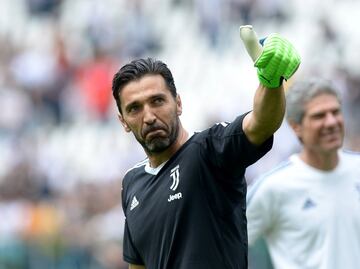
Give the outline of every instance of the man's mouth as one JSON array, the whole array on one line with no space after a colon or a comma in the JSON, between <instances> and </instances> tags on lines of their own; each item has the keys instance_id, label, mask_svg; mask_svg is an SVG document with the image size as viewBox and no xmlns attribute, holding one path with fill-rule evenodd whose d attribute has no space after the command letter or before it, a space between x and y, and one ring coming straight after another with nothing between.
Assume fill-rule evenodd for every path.
<instances>
[{"instance_id":1,"label":"man's mouth","mask_svg":"<svg viewBox=\"0 0 360 269\"><path fill-rule=\"evenodd\" d=\"M334 131L332 132L328 132L323 134L323 137L328 140L335 140L341 137L340 132Z\"/></svg>"},{"instance_id":2,"label":"man's mouth","mask_svg":"<svg viewBox=\"0 0 360 269\"><path fill-rule=\"evenodd\" d=\"M165 131L164 129L160 128L150 128L150 129L145 131L144 134L144 138L148 139L152 139L156 137L164 135Z\"/></svg>"},{"instance_id":3,"label":"man's mouth","mask_svg":"<svg viewBox=\"0 0 360 269\"><path fill-rule=\"evenodd\" d=\"M161 129L155 129L157 130L153 130L149 132L147 132L146 137L151 138L158 136L162 136L161 135L164 131Z\"/></svg>"}]
</instances>

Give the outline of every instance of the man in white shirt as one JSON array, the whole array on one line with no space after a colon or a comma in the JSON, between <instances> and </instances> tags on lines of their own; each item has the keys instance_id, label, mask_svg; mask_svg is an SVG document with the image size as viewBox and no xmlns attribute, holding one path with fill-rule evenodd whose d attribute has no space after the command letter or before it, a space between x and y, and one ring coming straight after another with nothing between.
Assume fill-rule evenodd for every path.
<instances>
[{"instance_id":1,"label":"man in white shirt","mask_svg":"<svg viewBox=\"0 0 360 269\"><path fill-rule=\"evenodd\" d=\"M296 83L287 93L287 120L302 144L300 153L292 155L288 160L256 181L249 189L247 199L247 210L249 246L253 245L259 238L264 238L273 264L276 269L337 269L341 268L352 269L360 269L360 154L345 152L341 150L344 134L344 124L340 98L333 85L328 81L316 79Z\"/></svg>"}]
</instances>

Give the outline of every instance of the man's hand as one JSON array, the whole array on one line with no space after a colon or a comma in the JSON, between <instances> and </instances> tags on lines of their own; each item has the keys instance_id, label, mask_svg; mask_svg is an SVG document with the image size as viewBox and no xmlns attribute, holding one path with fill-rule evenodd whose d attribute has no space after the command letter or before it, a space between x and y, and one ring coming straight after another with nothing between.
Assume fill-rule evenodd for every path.
<instances>
[{"instance_id":1,"label":"man's hand","mask_svg":"<svg viewBox=\"0 0 360 269\"><path fill-rule=\"evenodd\" d=\"M298 68L300 64L300 57L298 53L292 44L284 38L277 34L271 34L265 39L262 53L256 61L254 66L258 68L258 76L261 84L262 84L268 88L275 88L279 87L282 83L283 79L287 80L293 75Z\"/></svg>"},{"instance_id":2,"label":"man's hand","mask_svg":"<svg viewBox=\"0 0 360 269\"><path fill-rule=\"evenodd\" d=\"M294 46L289 41L277 34L271 34L262 42L263 48L255 41L257 37L251 26L240 26L240 36L242 39L248 52L254 61L257 68L258 77L261 84L268 88L278 88L282 83L283 79L287 80L293 75L298 68L301 62L300 57Z\"/></svg>"}]
</instances>

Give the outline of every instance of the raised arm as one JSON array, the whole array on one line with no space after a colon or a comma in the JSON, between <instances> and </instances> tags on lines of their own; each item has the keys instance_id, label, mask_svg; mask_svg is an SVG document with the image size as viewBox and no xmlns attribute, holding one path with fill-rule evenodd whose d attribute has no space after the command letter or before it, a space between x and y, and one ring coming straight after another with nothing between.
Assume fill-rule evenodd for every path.
<instances>
[{"instance_id":1,"label":"raised arm","mask_svg":"<svg viewBox=\"0 0 360 269\"><path fill-rule=\"evenodd\" d=\"M253 111L246 115L243 122L243 129L247 137L253 144L258 145L262 144L265 140L271 136L280 126L282 122L284 116L285 110L285 97L283 87L281 86L275 89L269 89L264 86L260 84L255 94L253 107Z\"/></svg>"},{"instance_id":2,"label":"raised arm","mask_svg":"<svg viewBox=\"0 0 360 269\"><path fill-rule=\"evenodd\" d=\"M256 35L251 26L242 26L240 29L240 35L249 54L255 63L260 83L255 95L253 106L253 111L246 116L243 122L243 129L247 137L253 144L260 145L276 131L281 125L285 112L285 99L284 90L282 85L283 79L287 80L293 75L300 65L300 56L292 44L278 34L272 34L262 42L263 48L259 43Z\"/></svg>"}]
</instances>

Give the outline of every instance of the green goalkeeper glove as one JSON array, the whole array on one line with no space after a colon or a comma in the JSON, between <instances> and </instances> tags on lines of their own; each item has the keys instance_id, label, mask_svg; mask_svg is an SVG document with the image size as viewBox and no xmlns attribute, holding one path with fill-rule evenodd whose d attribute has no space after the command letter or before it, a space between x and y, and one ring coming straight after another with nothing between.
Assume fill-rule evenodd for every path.
<instances>
[{"instance_id":1,"label":"green goalkeeper glove","mask_svg":"<svg viewBox=\"0 0 360 269\"><path fill-rule=\"evenodd\" d=\"M295 72L298 68L301 62L299 54L290 42L278 34L271 34L264 40L262 49L258 42L255 42L256 35L251 26L242 26L240 29L240 35L250 55L255 62L254 66L258 68L258 77L261 84L268 88L278 88L282 83L283 79L288 80Z\"/></svg>"}]
</instances>

